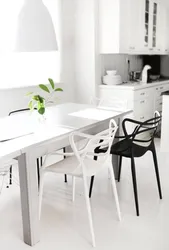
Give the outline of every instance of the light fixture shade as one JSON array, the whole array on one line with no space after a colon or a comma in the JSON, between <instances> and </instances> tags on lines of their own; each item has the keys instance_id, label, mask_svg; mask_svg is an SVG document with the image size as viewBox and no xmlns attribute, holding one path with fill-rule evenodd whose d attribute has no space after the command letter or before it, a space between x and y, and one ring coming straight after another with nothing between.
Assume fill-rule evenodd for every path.
<instances>
[{"instance_id":1,"label":"light fixture shade","mask_svg":"<svg viewBox=\"0 0 169 250\"><path fill-rule=\"evenodd\" d=\"M15 51L18 52L27 52L48 51L54 51L58 50L58 48L55 31L51 16L47 8L42 1L43 0L24 0L24 4L19 14L18 19L17 31L16 36Z\"/></svg>"}]
</instances>

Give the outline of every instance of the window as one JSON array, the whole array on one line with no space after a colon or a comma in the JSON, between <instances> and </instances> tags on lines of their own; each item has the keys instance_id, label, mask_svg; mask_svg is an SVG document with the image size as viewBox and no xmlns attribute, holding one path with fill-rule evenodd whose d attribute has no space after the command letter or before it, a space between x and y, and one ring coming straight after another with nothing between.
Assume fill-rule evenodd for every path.
<instances>
[{"instance_id":1,"label":"window","mask_svg":"<svg viewBox=\"0 0 169 250\"><path fill-rule=\"evenodd\" d=\"M9 0L0 0L0 64L0 89L3 88L24 87L25 86L37 85L41 83L46 83L49 77L53 78L56 82L60 82L60 50L55 52L38 52L14 53L8 52L13 49L15 36L16 26L17 20L17 16L22 7L24 0L17 0L13 1ZM59 38L60 38L59 5L59 0L42 0L47 7L52 17L56 33L59 48L60 41Z\"/></svg>"}]
</instances>

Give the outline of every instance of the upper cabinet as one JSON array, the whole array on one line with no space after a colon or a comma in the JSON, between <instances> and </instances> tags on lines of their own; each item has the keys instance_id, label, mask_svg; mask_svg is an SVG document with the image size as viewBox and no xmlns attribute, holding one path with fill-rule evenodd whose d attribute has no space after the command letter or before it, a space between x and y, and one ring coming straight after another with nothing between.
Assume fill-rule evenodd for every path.
<instances>
[{"instance_id":1,"label":"upper cabinet","mask_svg":"<svg viewBox=\"0 0 169 250\"><path fill-rule=\"evenodd\" d=\"M169 23L167 19L167 10L162 1L156 0L98 0L99 6L99 29L100 53L118 53L141 54L169 54L169 42L167 28L169 31Z\"/></svg>"},{"instance_id":2,"label":"upper cabinet","mask_svg":"<svg viewBox=\"0 0 169 250\"><path fill-rule=\"evenodd\" d=\"M160 26L158 30L158 41L161 52L161 54L169 54L169 31L168 33L169 29L169 17L168 13L169 9L162 5L160 9L160 17L163 17L159 19L160 25Z\"/></svg>"},{"instance_id":3,"label":"upper cabinet","mask_svg":"<svg viewBox=\"0 0 169 250\"><path fill-rule=\"evenodd\" d=\"M99 8L99 35L100 49L100 53L121 53L125 51L126 51L125 37L127 32L124 28L123 30L124 23L126 27L127 25L128 19L127 14L128 16L128 12L127 10L124 14L124 7L128 8L126 3L128 2L123 1L123 5L121 0L98 0Z\"/></svg>"},{"instance_id":4,"label":"upper cabinet","mask_svg":"<svg viewBox=\"0 0 169 250\"><path fill-rule=\"evenodd\" d=\"M99 29L100 53L126 53L130 50L131 52L137 50L139 46L138 43L139 41L138 37L139 33L138 28L138 24L139 26L141 22L141 18L139 21L138 15L137 6L141 0L137 0L137 5L135 0L98 0L99 8ZM138 33L133 34L137 29Z\"/></svg>"}]
</instances>

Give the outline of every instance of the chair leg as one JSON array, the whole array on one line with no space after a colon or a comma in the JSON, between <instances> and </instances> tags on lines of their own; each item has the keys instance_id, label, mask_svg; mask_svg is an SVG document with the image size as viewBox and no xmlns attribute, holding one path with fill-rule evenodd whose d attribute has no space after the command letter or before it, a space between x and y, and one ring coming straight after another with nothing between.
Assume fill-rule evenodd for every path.
<instances>
[{"instance_id":1,"label":"chair leg","mask_svg":"<svg viewBox=\"0 0 169 250\"><path fill-rule=\"evenodd\" d=\"M90 187L89 194L89 198L91 198L93 186L95 176L91 176ZM97 161L97 156L94 156L94 160Z\"/></svg>"},{"instance_id":2,"label":"chair leg","mask_svg":"<svg viewBox=\"0 0 169 250\"><path fill-rule=\"evenodd\" d=\"M39 158L37 158L37 170L38 184L38 188L40 184L40 169Z\"/></svg>"},{"instance_id":3,"label":"chair leg","mask_svg":"<svg viewBox=\"0 0 169 250\"><path fill-rule=\"evenodd\" d=\"M86 176L83 176L84 190L85 197L87 210L88 214L89 223L90 227L90 230L92 238L92 244L94 248L95 246L95 237L93 225L92 215L90 201L88 194L88 189Z\"/></svg>"},{"instance_id":4,"label":"chair leg","mask_svg":"<svg viewBox=\"0 0 169 250\"><path fill-rule=\"evenodd\" d=\"M90 184L89 197L90 198L91 198L92 192L93 187L94 179L95 176L92 176L91 179Z\"/></svg>"},{"instance_id":5,"label":"chair leg","mask_svg":"<svg viewBox=\"0 0 169 250\"><path fill-rule=\"evenodd\" d=\"M119 164L118 177L118 182L120 182L121 173L122 161L122 156L120 156L119 160Z\"/></svg>"},{"instance_id":6,"label":"chair leg","mask_svg":"<svg viewBox=\"0 0 169 250\"><path fill-rule=\"evenodd\" d=\"M65 173L64 178L65 183L67 183L67 175Z\"/></svg>"},{"instance_id":7,"label":"chair leg","mask_svg":"<svg viewBox=\"0 0 169 250\"><path fill-rule=\"evenodd\" d=\"M9 181L9 185L12 185L12 166L10 166L10 172Z\"/></svg>"},{"instance_id":8,"label":"chair leg","mask_svg":"<svg viewBox=\"0 0 169 250\"><path fill-rule=\"evenodd\" d=\"M119 219L121 222L121 215L119 201L117 191L115 180L114 171L113 171L112 167L113 166L109 167L109 171L111 180L112 188L115 199L116 207Z\"/></svg>"},{"instance_id":9,"label":"chair leg","mask_svg":"<svg viewBox=\"0 0 169 250\"><path fill-rule=\"evenodd\" d=\"M158 188L159 194L160 199L162 199L162 193L161 189L160 178L159 174L158 165L156 153L155 146L152 151L154 163L156 176Z\"/></svg>"},{"instance_id":10,"label":"chair leg","mask_svg":"<svg viewBox=\"0 0 169 250\"><path fill-rule=\"evenodd\" d=\"M132 174L133 186L135 201L136 211L137 216L139 216L139 206L138 199L137 186L136 175L135 166L134 157L132 157L131 160L131 170Z\"/></svg>"},{"instance_id":11,"label":"chair leg","mask_svg":"<svg viewBox=\"0 0 169 250\"><path fill-rule=\"evenodd\" d=\"M73 176L72 179L72 202L76 201L75 200L75 176Z\"/></svg>"},{"instance_id":12,"label":"chair leg","mask_svg":"<svg viewBox=\"0 0 169 250\"><path fill-rule=\"evenodd\" d=\"M44 175L43 171L40 175L39 191L39 220L41 216L42 199L43 193L44 179Z\"/></svg>"},{"instance_id":13,"label":"chair leg","mask_svg":"<svg viewBox=\"0 0 169 250\"><path fill-rule=\"evenodd\" d=\"M40 160L40 167L42 167L43 163L43 157L41 155Z\"/></svg>"},{"instance_id":14,"label":"chair leg","mask_svg":"<svg viewBox=\"0 0 169 250\"><path fill-rule=\"evenodd\" d=\"M65 183L67 183L67 175L65 173L64 178ZM63 153L66 153L66 148L64 147L63 149ZM67 156L64 156L64 160L66 157Z\"/></svg>"}]
</instances>

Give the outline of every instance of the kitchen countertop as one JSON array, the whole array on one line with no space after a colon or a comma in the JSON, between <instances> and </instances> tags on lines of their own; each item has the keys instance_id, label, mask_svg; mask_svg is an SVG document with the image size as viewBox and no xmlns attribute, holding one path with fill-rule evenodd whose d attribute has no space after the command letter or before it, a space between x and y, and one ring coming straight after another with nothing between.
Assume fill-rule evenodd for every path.
<instances>
[{"instance_id":1,"label":"kitchen countertop","mask_svg":"<svg viewBox=\"0 0 169 250\"><path fill-rule=\"evenodd\" d=\"M120 89L118 88L125 90L133 90L133 91L141 89L154 87L158 86L162 84L166 84L169 83L169 78L163 78L161 79L160 79L156 81L150 82L152 83L146 83L136 82L132 81L134 82L129 82L123 83L116 85L110 85L102 84L101 83L100 88L106 88L110 89L108 88Z\"/></svg>"}]
</instances>

